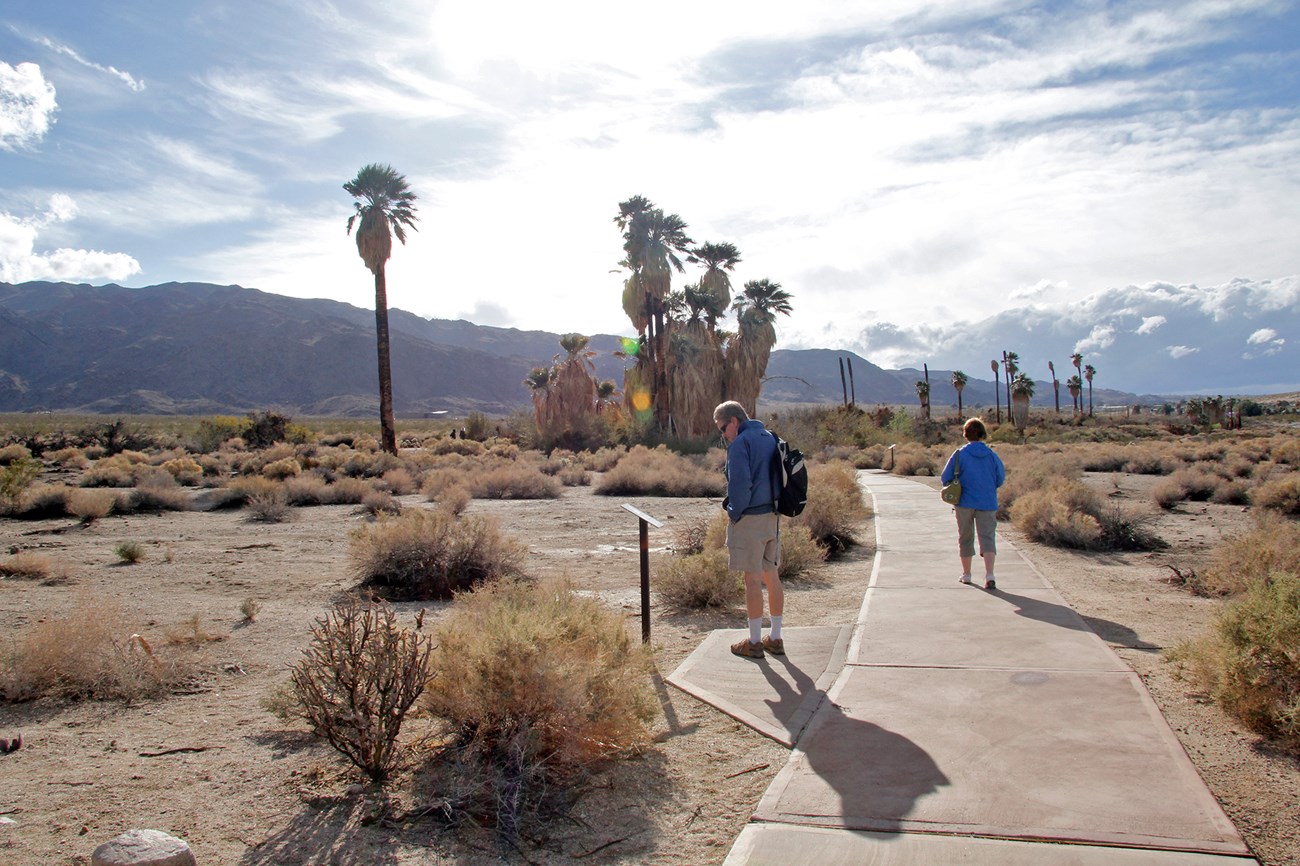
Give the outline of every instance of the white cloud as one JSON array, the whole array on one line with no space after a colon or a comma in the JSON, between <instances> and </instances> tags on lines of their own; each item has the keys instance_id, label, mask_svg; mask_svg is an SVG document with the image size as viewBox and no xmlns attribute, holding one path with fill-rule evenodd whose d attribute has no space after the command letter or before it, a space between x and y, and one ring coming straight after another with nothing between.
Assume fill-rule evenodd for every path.
<instances>
[{"instance_id":1,"label":"white cloud","mask_svg":"<svg viewBox=\"0 0 1300 866\"><path fill-rule=\"evenodd\" d=\"M1075 345L1073 352L1087 354L1103 350L1109 347L1114 343L1116 335L1116 329L1114 325L1106 324L1100 324L1093 327L1089 335L1078 341Z\"/></svg>"},{"instance_id":2,"label":"white cloud","mask_svg":"<svg viewBox=\"0 0 1300 866\"><path fill-rule=\"evenodd\" d=\"M20 63L15 67L0 60L0 149L11 151L22 148L30 148L42 139L54 121L53 115L57 109L55 86L45 80L39 66L33 63Z\"/></svg>"},{"instance_id":3,"label":"white cloud","mask_svg":"<svg viewBox=\"0 0 1300 866\"><path fill-rule=\"evenodd\" d=\"M68 195L58 194L51 197L48 211L33 218L21 219L0 211L0 281L16 283L34 280L69 281L121 281L141 271L140 265L132 256L120 253L64 248L42 253L36 252L36 241L41 231L55 223L71 220L77 213L77 205Z\"/></svg>"},{"instance_id":4,"label":"white cloud","mask_svg":"<svg viewBox=\"0 0 1300 866\"><path fill-rule=\"evenodd\" d=\"M1200 351L1198 347L1190 347L1183 345L1176 345L1166 347L1167 352L1169 353L1170 357L1176 360L1186 357Z\"/></svg>"},{"instance_id":5,"label":"white cloud","mask_svg":"<svg viewBox=\"0 0 1300 866\"><path fill-rule=\"evenodd\" d=\"M1136 329L1135 333L1141 335L1152 333L1163 325L1167 323L1167 318L1161 314L1143 318L1141 325Z\"/></svg>"},{"instance_id":6,"label":"white cloud","mask_svg":"<svg viewBox=\"0 0 1300 866\"><path fill-rule=\"evenodd\" d=\"M1263 328L1252 333L1247 340L1247 344L1261 344L1275 341L1277 337L1277 332L1270 328Z\"/></svg>"},{"instance_id":7,"label":"white cloud","mask_svg":"<svg viewBox=\"0 0 1300 866\"><path fill-rule=\"evenodd\" d=\"M53 41L47 38L41 37L36 41L55 52L67 56L83 66L109 75L118 79L134 92L142 92L145 88L145 82L137 79L129 73L118 69L112 66L106 66L87 60L71 47Z\"/></svg>"}]
</instances>

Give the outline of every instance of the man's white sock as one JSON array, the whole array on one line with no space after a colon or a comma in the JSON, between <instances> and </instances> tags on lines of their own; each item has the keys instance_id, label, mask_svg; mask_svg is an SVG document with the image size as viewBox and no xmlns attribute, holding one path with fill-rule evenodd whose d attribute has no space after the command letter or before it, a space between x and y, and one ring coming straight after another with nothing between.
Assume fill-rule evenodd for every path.
<instances>
[{"instance_id":1,"label":"man's white sock","mask_svg":"<svg viewBox=\"0 0 1300 866\"><path fill-rule=\"evenodd\" d=\"M761 642L761 632L762 618L748 619L750 636L750 643L757 644Z\"/></svg>"},{"instance_id":2,"label":"man's white sock","mask_svg":"<svg viewBox=\"0 0 1300 866\"><path fill-rule=\"evenodd\" d=\"M774 615L770 617L771 621L770 637L774 640L782 639L782 615Z\"/></svg>"}]
</instances>

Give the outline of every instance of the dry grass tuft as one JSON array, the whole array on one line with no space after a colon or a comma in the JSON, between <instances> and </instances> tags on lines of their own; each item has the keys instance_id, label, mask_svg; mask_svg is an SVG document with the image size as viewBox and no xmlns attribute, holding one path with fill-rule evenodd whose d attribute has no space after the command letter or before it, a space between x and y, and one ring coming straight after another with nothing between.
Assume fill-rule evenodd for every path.
<instances>
[{"instance_id":1,"label":"dry grass tuft","mask_svg":"<svg viewBox=\"0 0 1300 866\"><path fill-rule=\"evenodd\" d=\"M468 482L470 491L475 498L486 499L553 499L560 497L561 485L555 478L545 475L538 467L514 464L506 464L472 474Z\"/></svg>"},{"instance_id":2,"label":"dry grass tuft","mask_svg":"<svg viewBox=\"0 0 1300 866\"><path fill-rule=\"evenodd\" d=\"M117 495L111 491L96 489L74 489L69 491L65 501L65 506L67 513L80 519L82 523L88 525L111 514L116 505Z\"/></svg>"},{"instance_id":3,"label":"dry grass tuft","mask_svg":"<svg viewBox=\"0 0 1300 866\"><path fill-rule=\"evenodd\" d=\"M85 598L67 615L47 618L20 636L6 665L0 667L0 692L6 701L26 701L49 695L73 699L120 699L131 701L160 695L191 675L190 666L172 654L155 651L117 607L105 599Z\"/></svg>"},{"instance_id":4,"label":"dry grass tuft","mask_svg":"<svg viewBox=\"0 0 1300 866\"><path fill-rule=\"evenodd\" d=\"M128 540L117 543L113 549L114 554L124 563L133 564L140 562L146 557L146 551L144 545L137 541L132 540Z\"/></svg>"},{"instance_id":5,"label":"dry grass tuft","mask_svg":"<svg viewBox=\"0 0 1300 866\"><path fill-rule=\"evenodd\" d=\"M727 550L716 548L667 558L661 565L654 577L652 585L660 597L671 606L686 610L710 607L729 607L743 599L743 583L740 573L729 570Z\"/></svg>"},{"instance_id":6,"label":"dry grass tuft","mask_svg":"<svg viewBox=\"0 0 1300 866\"><path fill-rule=\"evenodd\" d=\"M1261 508L1281 514L1291 516L1300 516L1300 473L1293 473L1266 481L1258 485L1249 495L1252 503Z\"/></svg>"},{"instance_id":7,"label":"dry grass tuft","mask_svg":"<svg viewBox=\"0 0 1300 866\"><path fill-rule=\"evenodd\" d=\"M1238 595L1254 583L1267 580L1270 575L1277 572L1300 574L1300 525L1271 512L1258 512L1255 516L1255 525L1248 533L1226 539L1215 549L1202 580L1207 595L1215 596Z\"/></svg>"},{"instance_id":8,"label":"dry grass tuft","mask_svg":"<svg viewBox=\"0 0 1300 866\"><path fill-rule=\"evenodd\" d=\"M859 524L871 515L857 481L856 471L850 462L836 461L829 464L810 464L808 501L803 513L796 517L783 521L783 527L801 527L806 529L815 543L826 550L828 555L835 555L858 543Z\"/></svg>"},{"instance_id":9,"label":"dry grass tuft","mask_svg":"<svg viewBox=\"0 0 1300 866\"><path fill-rule=\"evenodd\" d=\"M19 551L11 556L6 560L0 561L0 577L34 580L42 580L48 577L53 567L52 563L47 557L27 551Z\"/></svg>"},{"instance_id":10,"label":"dry grass tuft","mask_svg":"<svg viewBox=\"0 0 1300 866\"><path fill-rule=\"evenodd\" d=\"M701 463L672 452L662 445L652 450L642 446L635 446L603 477L594 490L597 495L620 496L715 497L725 494L725 482L721 474L701 471Z\"/></svg>"},{"instance_id":11,"label":"dry grass tuft","mask_svg":"<svg viewBox=\"0 0 1300 866\"><path fill-rule=\"evenodd\" d=\"M457 809L493 822L502 836L513 841L524 824L598 761L636 753L649 744L648 724L658 709L650 683L651 659L648 650L630 639L621 616L589 597L578 596L565 581L535 585L502 580L460 597L437 632L434 664L438 674L429 684L421 707L450 724L461 785Z\"/></svg>"},{"instance_id":12,"label":"dry grass tuft","mask_svg":"<svg viewBox=\"0 0 1300 866\"><path fill-rule=\"evenodd\" d=\"M412 509L397 517L381 518L371 525L359 527L352 533L350 554L353 570L362 583L375 588L395 599L432 599L445 598L483 582L517 574L526 552L525 547L501 535L494 520L479 516L460 517L446 509Z\"/></svg>"}]
</instances>

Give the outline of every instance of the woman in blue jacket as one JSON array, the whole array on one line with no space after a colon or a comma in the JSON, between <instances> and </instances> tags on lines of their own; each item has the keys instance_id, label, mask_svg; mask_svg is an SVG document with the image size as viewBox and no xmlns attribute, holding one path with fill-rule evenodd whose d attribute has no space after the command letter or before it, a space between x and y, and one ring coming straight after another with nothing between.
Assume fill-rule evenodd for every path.
<instances>
[{"instance_id":1,"label":"woman in blue jacket","mask_svg":"<svg viewBox=\"0 0 1300 866\"><path fill-rule=\"evenodd\" d=\"M994 566L996 555L996 519L998 507L997 489L1005 482L1005 468L997 454L984 443L988 430L979 418L971 418L964 425L963 434L968 443L951 455L941 474L942 483L949 484L958 475L963 493L955 509L958 530L959 554L962 566L961 583L972 583L971 568L975 550L975 538L978 537L979 551L985 566L984 587L990 591L996 588Z\"/></svg>"}]
</instances>

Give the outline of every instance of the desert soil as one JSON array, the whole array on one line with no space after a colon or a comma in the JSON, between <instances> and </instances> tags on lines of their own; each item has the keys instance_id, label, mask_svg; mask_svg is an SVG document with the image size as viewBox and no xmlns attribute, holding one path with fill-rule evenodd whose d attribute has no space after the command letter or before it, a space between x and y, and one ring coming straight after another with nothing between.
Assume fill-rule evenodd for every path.
<instances>
[{"instance_id":1,"label":"desert soil","mask_svg":"<svg viewBox=\"0 0 1300 866\"><path fill-rule=\"evenodd\" d=\"M719 864L787 755L786 749L662 682L712 629L741 627L742 610L681 614L654 604L651 628L663 714L656 724L654 746L641 756L601 769L577 799L570 816L533 832L518 851L502 851L487 828L447 827L426 813L437 792L423 790L420 775L406 771L381 791L368 786L333 750L261 707L307 644L311 622L356 585L348 566L348 533L368 519L351 506L299 509L283 524L252 523L240 512L192 512L105 519L85 527L68 520L0 521L0 554L18 548L41 553L67 574L67 581L0 581L0 634L17 637L27 627L87 602L158 643L173 628L218 636L201 650L206 672L187 693L135 704L38 702L0 706L0 737L24 736L23 748L0 759L0 861L15 866L88 863L94 847L130 828L157 828L188 840L200 865L570 863ZM1206 781L1264 866L1300 863L1300 763L1269 748L1176 677L1160 650L1206 630L1220 604L1167 584L1168 564L1195 569L1219 540L1248 526L1249 515L1237 507L1195 504L1160 515L1158 529L1170 550L1152 554L1079 554L1030 544L1005 525L1001 529L1143 679ZM701 499L616 499L569 487L559 501L474 501L468 511L496 515L507 532L529 545L528 573L565 576L625 614L630 632L640 635L637 519L620 507L626 501L667 524L651 531L652 563L664 556L676 528L716 512L718 502ZM868 544L788 587L787 625L850 624L858 612L869 576L872 551ZM1151 478L1107 474L1089 479L1115 498L1146 504ZM144 543L148 556L136 565L120 564L112 548L125 539ZM406 622L424 606L435 619L439 605L396 604ZM260 606L254 622L243 622L240 604L250 597ZM418 497L406 497L404 507L427 507ZM416 719L406 733L418 738L422 723Z\"/></svg>"}]
</instances>

